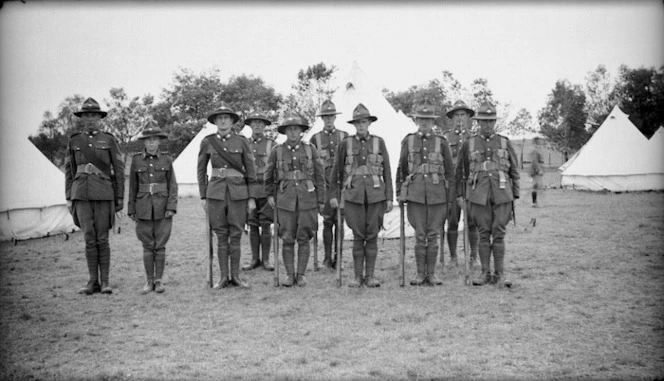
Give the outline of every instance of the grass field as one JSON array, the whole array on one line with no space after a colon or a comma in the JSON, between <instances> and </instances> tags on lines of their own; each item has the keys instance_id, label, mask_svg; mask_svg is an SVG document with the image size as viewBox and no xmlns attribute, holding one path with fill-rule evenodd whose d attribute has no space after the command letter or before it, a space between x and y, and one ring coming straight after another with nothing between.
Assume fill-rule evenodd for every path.
<instances>
[{"instance_id":1,"label":"grass field","mask_svg":"<svg viewBox=\"0 0 664 381\"><path fill-rule=\"evenodd\" d=\"M383 284L379 289L348 289L352 268L351 256L346 256L344 286L336 289L332 271L309 272L306 288L274 289L271 274L260 270L241 274L253 288L216 291L205 287L206 246L203 214L197 199L181 199L168 251L164 294L139 295L143 282L142 253L129 218L120 221L121 234L112 234L111 282L113 295L80 296L75 292L88 281L81 234L20 242L0 245L1 360L0 379L57 380L82 379L121 380L158 379L244 380L265 379L290 380L422 380L429 379L524 380L579 379L650 380L664 377L664 249L664 192L611 194L548 189L542 197L543 208L529 207L529 190L524 188L517 204L518 227L509 226L507 270L516 287L509 289L463 286L463 276L458 269L444 269L442 287L398 287L398 239L381 242L376 274ZM414 275L413 255L407 254L407 279ZM249 258L247 240L243 238L243 262Z\"/></svg>"}]
</instances>

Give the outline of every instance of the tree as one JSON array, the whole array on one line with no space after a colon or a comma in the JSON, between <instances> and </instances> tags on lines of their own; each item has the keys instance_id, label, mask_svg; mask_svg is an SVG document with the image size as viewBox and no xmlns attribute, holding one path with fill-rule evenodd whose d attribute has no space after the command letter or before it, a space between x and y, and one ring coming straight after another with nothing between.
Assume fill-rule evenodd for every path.
<instances>
[{"instance_id":1,"label":"tree","mask_svg":"<svg viewBox=\"0 0 664 381\"><path fill-rule=\"evenodd\" d=\"M525 141L525 135L533 133L536 131L534 125L532 116L529 111L522 107L518 112L514 119L511 120L507 125L505 132L515 137L521 136L521 142L516 144L520 147L520 159L521 167L523 168L524 153Z\"/></svg>"},{"instance_id":2,"label":"tree","mask_svg":"<svg viewBox=\"0 0 664 381\"><path fill-rule=\"evenodd\" d=\"M138 136L146 122L152 118L151 112L154 101L154 97L149 94L145 95L141 98L137 96L130 98L123 88L111 88L109 92L111 98L105 101L108 108L108 114L104 120L104 125L106 130L114 135L122 148L126 151L130 142ZM125 162L129 156L125 155Z\"/></svg>"},{"instance_id":3,"label":"tree","mask_svg":"<svg viewBox=\"0 0 664 381\"><path fill-rule=\"evenodd\" d=\"M276 92L274 88L265 84L262 78L244 74L239 76L234 76L230 78L227 84L222 84L221 95L221 101L225 102L241 116L240 120L236 125L236 130L241 131L244 125L244 118L249 112L257 110L264 112L272 119L276 119L277 111L282 101L282 96ZM276 134L276 127L274 124L266 129L266 133L272 137Z\"/></svg>"},{"instance_id":4,"label":"tree","mask_svg":"<svg viewBox=\"0 0 664 381\"><path fill-rule=\"evenodd\" d=\"M619 79L615 91L615 97L620 100L622 111L629 115L630 119L636 126L646 137L650 138L660 126L664 125L664 65L658 71L653 68L648 68L630 69L624 65L619 66Z\"/></svg>"},{"instance_id":5,"label":"tree","mask_svg":"<svg viewBox=\"0 0 664 381\"><path fill-rule=\"evenodd\" d=\"M611 80L609 73L604 65L599 65L594 71L590 71L586 77L585 93L586 97L586 103L585 110L588 115L588 123L590 126L589 133L592 135L610 113L613 107L617 102L614 96L614 86Z\"/></svg>"},{"instance_id":6,"label":"tree","mask_svg":"<svg viewBox=\"0 0 664 381\"><path fill-rule=\"evenodd\" d=\"M538 118L542 133L554 147L563 153L566 161L570 152L580 149L586 142L590 136L585 127L587 116L585 109L585 96L580 86L571 84L566 80L559 80L550 94L549 94L546 106L538 113Z\"/></svg>"},{"instance_id":7,"label":"tree","mask_svg":"<svg viewBox=\"0 0 664 381\"><path fill-rule=\"evenodd\" d=\"M39 126L38 133L34 136L28 138L45 156L57 166L61 166L64 162L67 140L70 135L74 133L82 130L82 125L79 120L73 113L79 110L81 105L85 99L82 95L77 94L68 97L59 105L55 115L49 111L45 111L43 115L44 119Z\"/></svg>"},{"instance_id":8,"label":"tree","mask_svg":"<svg viewBox=\"0 0 664 381\"><path fill-rule=\"evenodd\" d=\"M306 118L309 123L313 123L317 112L321 104L327 99L331 99L337 89L331 87L331 83L334 78L334 74L337 70L336 66L332 65L329 67L322 62L300 70L297 75L297 83L291 86L296 93L288 96L284 101L284 111L294 111L299 113Z\"/></svg>"}]
</instances>

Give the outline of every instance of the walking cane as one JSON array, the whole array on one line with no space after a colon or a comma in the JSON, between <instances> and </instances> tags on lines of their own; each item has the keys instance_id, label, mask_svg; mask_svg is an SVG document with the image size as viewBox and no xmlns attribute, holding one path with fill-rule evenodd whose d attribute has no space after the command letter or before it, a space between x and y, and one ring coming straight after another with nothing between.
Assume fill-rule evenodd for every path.
<instances>
[{"instance_id":1,"label":"walking cane","mask_svg":"<svg viewBox=\"0 0 664 381\"><path fill-rule=\"evenodd\" d=\"M399 201L400 217L400 271L399 269L400 274L399 278L400 282L400 287L405 287L405 255L406 247L405 249L406 244L405 239L405 226L404 207L404 203L401 201Z\"/></svg>"},{"instance_id":2,"label":"walking cane","mask_svg":"<svg viewBox=\"0 0 664 381\"><path fill-rule=\"evenodd\" d=\"M206 222L205 220L206 226L206 232L208 243L208 267L207 269L208 287L211 288L213 287L213 259L214 253L212 233L211 228L209 216L208 212L206 207Z\"/></svg>"}]
</instances>

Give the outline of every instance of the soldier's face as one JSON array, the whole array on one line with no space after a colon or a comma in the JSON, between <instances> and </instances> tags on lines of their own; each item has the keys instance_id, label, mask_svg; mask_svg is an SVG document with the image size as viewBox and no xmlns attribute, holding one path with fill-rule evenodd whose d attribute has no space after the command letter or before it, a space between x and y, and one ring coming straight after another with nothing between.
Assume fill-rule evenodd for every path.
<instances>
[{"instance_id":1,"label":"soldier's face","mask_svg":"<svg viewBox=\"0 0 664 381\"><path fill-rule=\"evenodd\" d=\"M82 113L80 118L84 128L89 129L93 129L97 128L101 120L101 114L95 113L86 112Z\"/></svg>"},{"instance_id":2,"label":"soldier's face","mask_svg":"<svg viewBox=\"0 0 664 381\"><path fill-rule=\"evenodd\" d=\"M432 118L424 118L416 117L416 124L418 125L418 129L421 133L426 134L430 132L431 131L434 124L434 119Z\"/></svg>"},{"instance_id":3,"label":"soldier's face","mask_svg":"<svg viewBox=\"0 0 664 381\"><path fill-rule=\"evenodd\" d=\"M481 134L486 135L490 135L494 133L495 123L496 125L496 120L479 120L480 130Z\"/></svg>"},{"instance_id":4,"label":"soldier's face","mask_svg":"<svg viewBox=\"0 0 664 381\"><path fill-rule=\"evenodd\" d=\"M368 133L368 129L372 122L369 118L363 118L353 122L353 124L356 129L356 131L357 135L362 136L366 136Z\"/></svg>"},{"instance_id":5,"label":"soldier's face","mask_svg":"<svg viewBox=\"0 0 664 381\"><path fill-rule=\"evenodd\" d=\"M324 115L320 117L323 121L325 130L326 129L333 129L334 127L335 122L336 118L336 115Z\"/></svg>"},{"instance_id":6,"label":"soldier's face","mask_svg":"<svg viewBox=\"0 0 664 381\"><path fill-rule=\"evenodd\" d=\"M298 126L288 126L285 130L286 135L288 141L291 145L296 144L300 141L302 134L302 128Z\"/></svg>"},{"instance_id":7,"label":"soldier's face","mask_svg":"<svg viewBox=\"0 0 664 381\"><path fill-rule=\"evenodd\" d=\"M469 114L464 110L458 110L454 112L453 117L453 124L454 128L460 130L464 130L468 124L469 116Z\"/></svg>"},{"instance_id":8,"label":"soldier's face","mask_svg":"<svg viewBox=\"0 0 664 381\"><path fill-rule=\"evenodd\" d=\"M252 130L253 135L256 136L263 136L266 125L264 121L260 120L253 120L250 122L250 126Z\"/></svg>"},{"instance_id":9,"label":"soldier's face","mask_svg":"<svg viewBox=\"0 0 664 381\"><path fill-rule=\"evenodd\" d=\"M231 116L227 114L218 114L220 115L216 115L214 120L219 132L223 135L229 133L233 124L233 121Z\"/></svg>"},{"instance_id":10,"label":"soldier's face","mask_svg":"<svg viewBox=\"0 0 664 381\"><path fill-rule=\"evenodd\" d=\"M150 154L155 154L161 142L161 138L159 137L150 137L143 140L146 151Z\"/></svg>"}]
</instances>

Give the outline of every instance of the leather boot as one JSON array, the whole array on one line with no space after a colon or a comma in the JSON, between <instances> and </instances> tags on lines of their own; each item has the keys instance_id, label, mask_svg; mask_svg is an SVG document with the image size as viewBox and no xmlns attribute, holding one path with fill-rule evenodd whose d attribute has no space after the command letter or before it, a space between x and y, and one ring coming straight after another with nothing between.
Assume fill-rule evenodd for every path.
<instances>
[{"instance_id":1,"label":"leather boot","mask_svg":"<svg viewBox=\"0 0 664 381\"><path fill-rule=\"evenodd\" d=\"M159 279L159 280L163 279L163 277L165 266L165 249L160 249L155 252L155 273L154 280Z\"/></svg>"},{"instance_id":2,"label":"leather boot","mask_svg":"<svg viewBox=\"0 0 664 381\"><path fill-rule=\"evenodd\" d=\"M160 278L156 278L154 282L154 291L157 293L163 293L165 290L161 279Z\"/></svg>"},{"instance_id":3,"label":"leather boot","mask_svg":"<svg viewBox=\"0 0 664 381\"><path fill-rule=\"evenodd\" d=\"M155 254L153 250L144 248L143 253L143 260L144 268L146 275L147 283L148 281L151 285L154 281L155 277Z\"/></svg>"},{"instance_id":4,"label":"leather boot","mask_svg":"<svg viewBox=\"0 0 664 381\"><path fill-rule=\"evenodd\" d=\"M471 282L474 285L480 286L491 283L490 266L490 260L491 250L489 242L487 236L486 240L479 241L479 254L481 265L482 271L480 275L475 279Z\"/></svg>"},{"instance_id":5,"label":"leather boot","mask_svg":"<svg viewBox=\"0 0 664 381\"><path fill-rule=\"evenodd\" d=\"M305 274L307 267L310 255L310 241L298 241L298 251L297 272L301 277Z\"/></svg>"},{"instance_id":6,"label":"leather boot","mask_svg":"<svg viewBox=\"0 0 664 381\"><path fill-rule=\"evenodd\" d=\"M101 282L101 294L112 294L112 289L109 284L110 262L110 255L111 257L110 247L106 246L99 247L99 263Z\"/></svg>"},{"instance_id":7,"label":"leather boot","mask_svg":"<svg viewBox=\"0 0 664 381\"><path fill-rule=\"evenodd\" d=\"M458 231L448 231L447 234L448 243L450 254L450 262L449 267L458 267L457 251Z\"/></svg>"},{"instance_id":8,"label":"leather boot","mask_svg":"<svg viewBox=\"0 0 664 381\"><path fill-rule=\"evenodd\" d=\"M473 267L477 265L478 255L478 246L479 236L478 232L476 228L471 228L473 229L469 229L468 234L470 246L470 263Z\"/></svg>"},{"instance_id":9,"label":"leather boot","mask_svg":"<svg viewBox=\"0 0 664 381\"><path fill-rule=\"evenodd\" d=\"M86 259L89 275L89 281L87 285L77 291L81 294L85 294L88 295L100 292L101 288L99 284L99 256L98 251L96 245L90 245L86 244L85 253Z\"/></svg>"},{"instance_id":10,"label":"leather boot","mask_svg":"<svg viewBox=\"0 0 664 381\"><path fill-rule=\"evenodd\" d=\"M81 294L86 295L90 295L96 292L100 292L101 288L97 280L90 280L85 286L78 290L78 293Z\"/></svg>"},{"instance_id":11,"label":"leather boot","mask_svg":"<svg viewBox=\"0 0 664 381\"><path fill-rule=\"evenodd\" d=\"M348 287L353 288L357 288L361 287L364 281L363 277L362 276L358 276L356 275L353 280L349 282Z\"/></svg>"},{"instance_id":12,"label":"leather boot","mask_svg":"<svg viewBox=\"0 0 664 381\"><path fill-rule=\"evenodd\" d=\"M225 277L221 279L213 286L213 289L219 289L226 288L230 286L231 286L230 281L228 278L229 277Z\"/></svg>"},{"instance_id":13,"label":"leather boot","mask_svg":"<svg viewBox=\"0 0 664 381\"><path fill-rule=\"evenodd\" d=\"M440 252L439 254L440 262L443 267L445 266L445 262L444 249L445 243L444 245L445 239L445 231L443 227L440 232L440 243L439 248Z\"/></svg>"},{"instance_id":14,"label":"leather boot","mask_svg":"<svg viewBox=\"0 0 664 381\"><path fill-rule=\"evenodd\" d=\"M415 256L417 271L416 277L410 280L410 284L416 286L423 285L426 279L425 273L426 251L426 247L420 244L416 244L415 249Z\"/></svg>"},{"instance_id":15,"label":"leather boot","mask_svg":"<svg viewBox=\"0 0 664 381\"><path fill-rule=\"evenodd\" d=\"M494 258L495 278L494 276L493 283L497 283L498 287L512 287L512 281L508 280L505 275L504 268L505 246L502 236L500 239L495 240L492 244L492 251Z\"/></svg>"},{"instance_id":16,"label":"leather boot","mask_svg":"<svg viewBox=\"0 0 664 381\"><path fill-rule=\"evenodd\" d=\"M299 287L303 287L306 286L307 283L306 278L303 274L298 274L296 278L295 282Z\"/></svg>"},{"instance_id":17,"label":"leather boot","mask_svg":"<svg viewBox=\"0 0 664 381\"><path fill-rule=\"evenodd\" d=\"M234 244L230 245L230 254L229 252L230 260L230 271L231 275L230 284L238 287L245 288L249 288L248 284L239 278L239 267L241 252L241 247Z\"/></svg>"},{"instance_id":18,"label":"leather boot","mask_svg":"<svg viewBox=\"0 0 664 381\"><path fill-rule=\"evenodd\" d=\"M436 276L435 272L435 268L439 246L429 245L426 249L426 268L427 274L426 279L428 280L429 284L433 286L442 285L442 281Z\"/></svg>"},{"instance_id":19,"label":"leather boot","mask_svg":"<svg viewBox=\"0 0 664 381\"><path fill-rule=\"evenodd\" d=\"M270 255L272 239L272 235L270 225L261 225L261 253L263 269L267 271L274 271L274 266L270 262Z\"/></svg>"},{"instance_id":20,"label":"leather boot","mask_svg":"<svg viewBox=\"0 0 664 381\"><path fill-rule=\"evenodd\" d=\"M252 259L250 263L242 267L242 271L249 271L261 266L260 255L260 249L261 239L258 225L250 227L249 237Z\"/></svg>"},{"instance_id":21,"label":"leather boot","mask_svg":"<svg viewBox=\"0 0 664 381\"><path fill-rule=\"evenodd\" d=\"M141 294L147 294L153 291L154 289L154 282L151 280L147 280L141 291Z\"/></svg>"},{"instance_id":22,"label":"leather boot","mask_svg":"<svg viewBox=\"0 0 664 381\"><path fill-rule=\"evenodd\" d=\"M334 240L333 229L334 225L330 224L324 223L323 230L323 235L324 255L323 266L328 268L332 268L332 250L333 246L336 246L336 242Z\"/></svg>"},{"instance_id":23,"label":"leather boot","mask_svg":"<svg viewBox=\"0 0 664 381\"><path fill-rule=\"evenodd\" d=\"M355 279L363 279L364 266L365 254L365 244L364 239L360 238L356 236L353 241L352 252L354 273Z\"/></svg>"},{"instance_id":24,"label":"leather boot","mask_svg":"<svg viewBox=\"0 0 664 381\"><path fill-rule=\"evenodd\" d=\"M380 284L374 277L375 266L376 262L378 249L377 248L377 238L372 238L374 239L367 240L365 246L365 252L366 264L365 275L366 273L365 282L365 286L371 288L380 287Z\"/></svg>"},{"instance_id":25,"label":"leather boot","mask_svg":"<svg viewBox=\"0 0 664 381\"><path fill-rule=\"evenodd\" d=\"M222 241L223 237L218 234L218 259L220 270L220 280L219 284L221 284L224 279L228 280L229 276L229 249L228 242L226 241ZM228 236L225 236L226 240L227 240Z\"/></svg>"},{"instance_id":26,"label":"leather boot","mask_svg":"<svg viewBox=\"0 0 664 381\"><path fill-rule=\"evenodd\" d=\"M238 275L234 276L232 276L229 283L230 285L242 288L249 288L251 287L247 283L240 279Z\"/></svg>"},{"instance_id":27,"label":"leather boot","mask_svg":"<svg viewBox=\"0 0 664 381\"><path fill-rule=\"evenodd\" d=\"M294 267L294 244L289 244L283 243L282 248L282 255L287 276L285 282L284 280L281 284L286 287L292 287L295 281L294 275L295 271Z\"/></svg>"}]
</instances>

